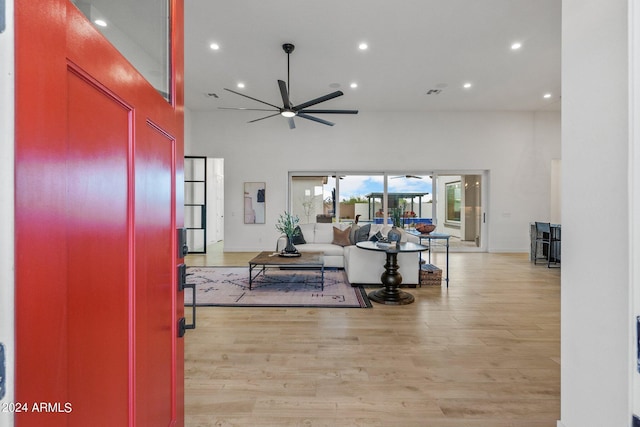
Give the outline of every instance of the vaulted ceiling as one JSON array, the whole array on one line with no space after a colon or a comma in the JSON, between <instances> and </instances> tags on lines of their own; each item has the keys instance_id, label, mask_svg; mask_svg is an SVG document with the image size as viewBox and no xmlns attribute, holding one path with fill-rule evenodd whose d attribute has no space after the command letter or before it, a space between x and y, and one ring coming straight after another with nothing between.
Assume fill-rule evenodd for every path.
<instances>
[{"instance_id":1,"label":"vaulted ceiling","mask_svg":"<svg viewBox=\"0 0 640 427\"><path fill-rule=\"evenodd\" d=\"M228 88L274 104L282 103L276 80L287 80L287 57L282 48L283 43L293 43L296 47L290 58L290 92L293 104L298 103L341 89L345 95L322 104L322 108L354 108L364 111L532 111L560 109L561 4L560 0L299 0L294 2L281 0L228 0L206 1L186 0L185 5L185 93L187 109L217 111L219 107L237 107L260 108L265 106L224 90ZM237 111L248 120L262 116L260 112ZM361 42L369 45L365 51L359 48ZM521 44L519 49L512 48L515 43Z\"/></svg>"}]
</instances>

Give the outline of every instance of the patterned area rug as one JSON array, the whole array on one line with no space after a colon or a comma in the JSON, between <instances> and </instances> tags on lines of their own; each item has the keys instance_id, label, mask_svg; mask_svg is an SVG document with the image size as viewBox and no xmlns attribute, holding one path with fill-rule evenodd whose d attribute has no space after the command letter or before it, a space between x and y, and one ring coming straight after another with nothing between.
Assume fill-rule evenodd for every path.
<instances>
[{"instance_id":1,"label":"patterned area rug","mask_svg":"<svg viewBox=\"0 0 640 427\"><path fill-rule=\"evenodd\" d=\"M267 275L261 274L253 280L252 289L249 291L249 267L187 267L187 283L196 283L196 306L229 306L316 307L370 308L371 304L363 288L349 285L344 270L324 270L324 291L319 284L320 272L316 270L280 270L276 268L267 269ZM191 305L192 291L188 288L185 292L185 305ZM258 269L253 270L254 277Z\"/></svg>"}]
</instances>

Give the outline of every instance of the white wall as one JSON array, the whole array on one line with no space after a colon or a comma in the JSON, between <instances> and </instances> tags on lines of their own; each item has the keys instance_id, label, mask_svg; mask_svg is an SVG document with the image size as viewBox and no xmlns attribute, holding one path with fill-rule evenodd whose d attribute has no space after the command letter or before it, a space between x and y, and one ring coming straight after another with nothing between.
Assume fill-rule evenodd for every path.
<instances>
[{"instance_id":1,"label":"white wall","mask_svg":"<svg viewBox=\"0 0 640 427\"><path fill-rule=\"evenodd\" d=\"M631 321L630 340L635 341L637 346L631 348L631 355L630 366L633 372L632 377L633 386L630 398L634 415L640 416L640 374L637 363L636 355L640 355L640 344L636 324L636 317L640 317L640 262L635 261L640 259L640 3L631 1L630 6L631 23L630 40L630 57L631 61L630 80L632 97L630 108L631 125L630 176L630 189L631 201L629 222L632 240L630 246L629 258L631 266Z\"/></svg>"},{"instance_id":2,"label":"white wall","mask_svg":"<svg viewBox=\"0 0 640 427\"><path fill-rule=\"evenodd\" d=\"M4 344L6 355L6 393L1 403L14 402L14 380L15 376L14 365L14 286L15 282L14 273L14 194L14 93L13 4L13 0L5 0L5 9L6 28L4 32L0 33L0 180L2 184L0 191L0 255L0 343ZM11 413L4 411L0 411L0 426L13 426L13 417Z\"/></svg>"},{"instance_id":3,"label":"white wall","mask_svg":"<svg viewBox=\"0 0 640 427\"><path fill-rule=\"evenodd\" d=\"M560 157L560 112L430 113L397 113L363 112L356 116L342 116L336 119L336 126L330 127L300 119L296 119L297 129L289 130L285 120L278 117L251 124L246 123L251 117L248 112L228 111L191 112L191 137L186 146L188 155L202 155L225 158L225 251L272 250L277 234L274 225L278 214L286 208L288 171L309 171L332 170L374 172L409 170L413 172L439 170L490 170L491 178L488 190L489 251L527 252L529 247L528 225L531 220L548 218L550 214L550 171L551 159ZM242 222L242 194L244 181L265 181L269 190L266 225L246 227Z\"/></svg>"},{"instance_id":4,"label":"white wall","mask_svg":"<svg viewBox=\"0 0 640 427\"><path fill-rule=\"evenodd\" d=\"M215 159L207 158L207 216L206 220L207 236L207 245L223 240L224 236L224 232L223 228L224 222L224 159Z\"/></svg>"},{"instance_id":5,"label":"white wall","mask_svg":"<svg viewBox=\"0 0 640 427\"><path fill-rule=\"evenodd\" d=\"M630 426L630 383L631 373L630 310L628 196L628 156L629 142L628 119L628 81L627 0L564 0L562 14L562 89L562 241L561 343L561 426L570 427ZM600 231L600 237L593 236Z\"/></svg>"}]
</instances>

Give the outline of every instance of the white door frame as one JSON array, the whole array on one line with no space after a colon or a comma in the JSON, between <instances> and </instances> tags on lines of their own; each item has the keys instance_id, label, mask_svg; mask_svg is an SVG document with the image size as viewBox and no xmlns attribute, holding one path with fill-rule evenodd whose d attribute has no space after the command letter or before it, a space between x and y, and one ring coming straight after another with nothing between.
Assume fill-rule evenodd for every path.
<instances>
[{"instance_id":1,"label":"white door frame","mask_svg":"<svg viewBox=\"0 0 640 427\"><path fill-rule=\"evenodd\" d=\"M0 402L14 402L14 384L15 380L14 359L15 350L14 315L15 264L14 245L15 238L14 227L14 150L15 144L14 95L15 91L14 74L14 13L13 0L4 0L4 17L5 23L4 30L0 29L0 69L2 74L0 78L0 180L3 184L0 190L0 233L3 237L0 241L0 275L0 329L0 343L4 348L4 361L5 375L3 379L5 387L5 395L0 397ZM13 414L9 411L0 411L0 426L14 426Z\"/></svg>"}]
</instances>

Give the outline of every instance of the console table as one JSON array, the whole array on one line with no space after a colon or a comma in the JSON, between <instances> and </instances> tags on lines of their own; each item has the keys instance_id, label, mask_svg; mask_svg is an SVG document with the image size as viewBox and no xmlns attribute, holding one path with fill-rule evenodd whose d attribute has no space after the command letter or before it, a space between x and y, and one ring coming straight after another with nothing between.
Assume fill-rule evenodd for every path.
<instances>
[{"instance_id":1,"label":"console table","mask_svg":"<svg viewBox=\"0 0 640 427\"><path fill-rule=\"evenodd\" d=\"M405 305L414 302L414 296L399 289L402 279L397 262L397 254L403 252L421 252L428 249L426 246L411 242L399 243L395 246L379 245L378 242L365 241L356 243L357 247L362 249L385 252L386 256L385 270L381 276L381 282L384 287L368 294L369 299L378 303L393 305Z\"/></svg>"},{"instance_id":2,"label":"console table","mask_svg":"<svg viewBox=\"0 0 640 427\"><path fill-rule=\"evenodd\" d=\"M447 288L448 288L449 278L449 241L451 236L447 234L441 233L437 233L433 232L428 234L423 234L416 232L408 231L408 233L412 234L420 239L420 244L425 239L427 240L427 244L429 252L428 259L428 263L431 264L431 250L432 246L445 246L446 250L445 279Z\"/></svg>"}]
</instances>

